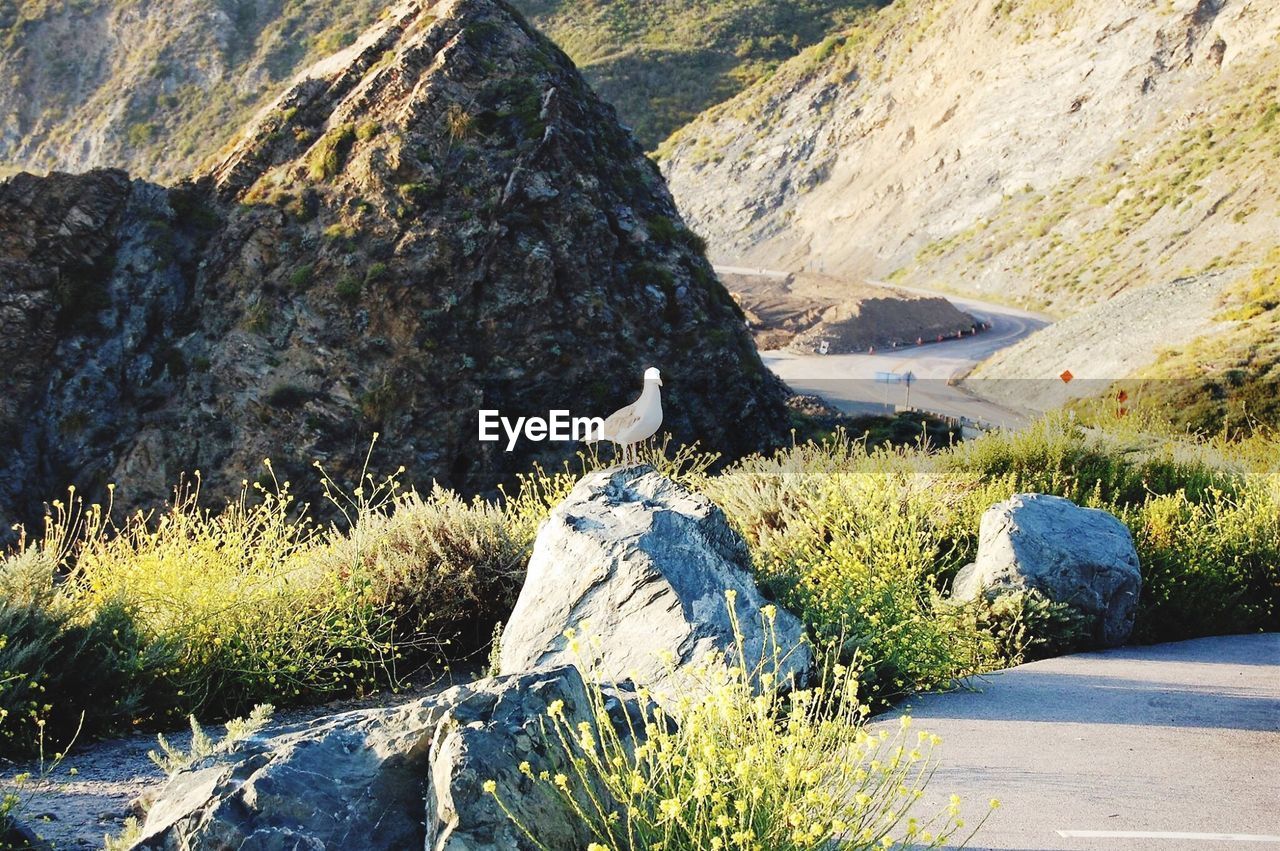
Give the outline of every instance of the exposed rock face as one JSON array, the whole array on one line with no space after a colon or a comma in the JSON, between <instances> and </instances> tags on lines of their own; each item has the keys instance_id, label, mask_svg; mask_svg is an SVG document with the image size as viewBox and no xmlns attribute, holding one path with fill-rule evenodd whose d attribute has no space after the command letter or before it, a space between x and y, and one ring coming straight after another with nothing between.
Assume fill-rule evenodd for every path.
<instances>
[{"instance_id":1,"label":"exposed rock face","mask_svg":"<svg viewBox=\"0 0 1280 851\"><path fill-rule=\"evenodd\" d=\"M270 737L257 737L237 746L230 754L208 758L175 775L157 793L150 804L138 847L174 851L196 848L336 848L355 841L365 848L422 848L424 787L429 768L431 738L448 707L441 695L395 708L357 711L324 718L300 728L283 730Z\"/></svg>"},{"instance_id":2,"label":"exposed rock face","mask_svg":"<svg viewBox=\"0 0 1280 851\"><path fill-rule=\"evenodd\" d=\"M534 771L557 768L554 758L548 761L546 735L554 735L546 717L552 702L564 701L564 722L575 731L582 722L597 727L589 693L576 667L567 666L480 682L468 688L466 696L454 702L436 732L432 746L431 779L427 794L428 826L425 847L442 851L485 851L489 849L586 848L591 838L560 796L543 783L534 781L519 771L520 762L530 760ZM601 691L612 724L628 747L632 730L643 731L639 702L631 694ZM482 788L488 778L497 782L496 795L543 845L534 845ZM604 791L597 787L592 793L600 798Z\"/></svg>"},{"instance_id":3,"label":"exposed rock face","mask_svg":"<svg viewBox=\"0 0 1280 851\"><path fill-rule=\"evenodd\" d=\"M145 447L136 443L142 433L162 434L178 422L159 408L178 389L178 358L173 347L174 337L190 329L196 251L204 237L202 227L177 215L193 198L190 190L168 190L128 178L120 171L98 171L83 175L17 176L0 185L0 357L5 365L0 388L0 540L14 521L36 517L40 503L71 483L98 494L106 482L136 470ZM143 483L139 490L157 497L175 482L184 457L147 458L157 481Z\"/></svg>"},{"instance_id":4,"label":"exposed rock face","mask_svg":"<svg viewBox=\"0 0 1280 851\"><path fill-rule=\"evenodd\" d=\"M972 599L984 593L996 595L1007 591L1036 589L1053 601L1070 604L1091 619L1094 639L1100 646L1116 646L1126 641L1132 631L1141 587L1139 560L1131 535L1122 522L1103 510L1081 508L1063 498L1040 494L1020 494L987 510L981 521L977 561L961 570L954 581L953 596L958 599Z\"/></svg>"},{"instance_id":5,"label":"exposed rock face","mask_svg":"<svg viewBox=\"0 0 1280 851\"><path fill-rule=\"evenodd\" d=\"M589 841L567 805L544 783L535 783L518 770L522 760L547 768L548 745L542 726L551 702L563 701L566 723L595 722L585 685L575 668L567 667L513 677L483 680L399 707L345 713L246 742L229 754L208 758L174 776L152 801L138 847L168 851L221 848L360 849L391 851L425 847L445 851L534 848L482 787L486 779L496 780L498 797L549 848L581 848ZM615 713L632 711L622 698L610 697L609 705Z\"/></svg>"},{"instance_id":6,"label":"exposed rock face","mask_svg":"<svg viewBox=\"0 0 1280 851\"><path fill-rule=\"evenodd\" d=\"M513 418L564 408L579 416L606 414L634 398L644 366L658 366L666 378L667 430L733 455L780 441L785 420L782 387L761 367L739 312L684 229L660 175L564 56L499 0L415 1L394 7L349 49L317 66L251 125L197 184L170 191L111 173L14 179L0 188L0 263L21 273L0 278L0 322L20 333L6 340L22 366L13 379L22 404L0 410L1 520L30 519L43 501L72 481L97 498L107 482L121 482L116 504L127 509L163 499L181 471L201 470L207 496L229 497L260 474L264 456L297 491L315 481L309 465L318 458L341 481L354 482L375 429L384 435L374 468L406 467L410 482L484 491L538 459L552 462L573 452L572 444L521 444L514 453L477 440L477 411L489 407Z\"/></svg>"},{"instance_id":7,"label":"exposed rock face","mask_svg":"<svg viewBox=\"0 0 1280 851\"><path fill-rule=\"evenodd\" d=\"M760 614L766 604L750 576L748 549L717 507L645 466L602 470L587 476L553 512L538 534L524 587L502 635L501 670L506 674L542 665L582 662L596 679L606 682L630 679L650 687L659 703L698 688L686 672L719 651L737 652L725 592L732 591L748 669L773 660L773 640ZM812 661L802 625L792 614L778 609L773 629L783 662L778 678L804 675ZM586 633L577 654L568 647L563 632L570 627Z\"/></svg>"}]
</instances>

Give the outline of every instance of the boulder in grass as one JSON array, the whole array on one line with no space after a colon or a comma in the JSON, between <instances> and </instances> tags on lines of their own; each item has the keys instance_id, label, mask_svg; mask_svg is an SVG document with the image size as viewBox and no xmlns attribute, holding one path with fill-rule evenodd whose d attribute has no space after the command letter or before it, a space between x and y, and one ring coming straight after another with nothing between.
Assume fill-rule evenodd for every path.
<instances>
[{"instance_id":1,"label":"boulder in grass","mask_svg":"<svg viewBox=\"0 0 1280 851\"><path fill-rule=\"evenodd\" d=\"M717 506L645 465L597 471L585 477L553 512L538 533L522 592L502 635L500 670L504 675L546 665L580 663L603 683L630 680L646 685L660 703L699 693L700 684L688 674L719 653L737 655L735 628L728 609L731 599L747 668L772 667L775 645L782 662L776 672L780 681L805 675L813 660L802 623L793 615L769 605L752 579L748 549ZM583 628L588 635L575 651L565 636L566 630Z\"/></svg>"},{"instance_id":2,"label":"boulder in grass","mask_svg":"<svg viewBox=\"0 0 1280 851\"><path fill-rule=\"evenodd\" d=\"M1019 494L988 509L981 521L977 560L960 571L953 585L953 599L972 600L983 594L993 597L1012 591L1037 590L1053 601L1068 604L1088 619L1095 644L1106 647L1123 644L1133 630L1141 586L1139 559L1130 531L1116 516L1102 510L1082 508L1063 498L1042 494Z\"/></svg>"}]
</instances>

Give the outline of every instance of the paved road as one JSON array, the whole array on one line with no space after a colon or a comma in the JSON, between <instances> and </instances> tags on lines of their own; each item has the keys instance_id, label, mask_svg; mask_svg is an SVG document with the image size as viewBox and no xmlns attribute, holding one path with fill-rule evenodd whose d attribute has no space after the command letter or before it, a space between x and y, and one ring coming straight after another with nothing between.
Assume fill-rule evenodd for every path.
<instances>
[{"instance_id":1,"label":"paved road","mask_svg":"<svg viewBox=\"0 0 1280 851\"><path fill-rule=\"evenodd\" d=\"M977 684L981 691L925 696L911 707L915 727L942 735L941 763L923 805L959 792L972 812L981 812L992 796L1003 800L969 848L1038 851L1187 851L1194 849L1280 848L1280 634L1215 638L1070 656L1026 665L990 676Z\"/></svg>"},{"instance_id":2,"label":"paved road","mask_svg":"<svg viewBox=\"0 0 1280 851\"><path fill-rule=\"evenodd\" d=\"M950 383L996 352L1011 345L1049 324L1047 317L1015 308L908 287L889 287L881 282L869 281L865 283L930 296L941 296L992 328L976 336L867 354L807 355L784 351L761 352L765 364L798 392L820 395L834 406L850 413L881 413L908 402L905 385L877 384L876 373L914 374L916 380L910 390L910 405L924 410L1013 428L1025 424L1025 416ZM786 273L771 270L717 265L717 272L785 279Z\"/></svg>"}]
</instances>

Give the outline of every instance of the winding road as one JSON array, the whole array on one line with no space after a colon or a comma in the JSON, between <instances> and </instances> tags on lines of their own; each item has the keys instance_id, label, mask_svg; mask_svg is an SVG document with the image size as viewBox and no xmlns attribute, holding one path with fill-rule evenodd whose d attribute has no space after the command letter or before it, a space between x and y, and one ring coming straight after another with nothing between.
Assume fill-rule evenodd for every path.
<instances>
[{"instance_id":1,"label":"winding road","mask_svg":"<svg viewBox=\"0 0 1280 851\"><path fill-rule=\"evenodd\" d=\"M867 280L868 285L946 299L990 328L978 335L929 344L877 351L873 354L800 354L785 350L760 352L765 365L797 392L817 395L844 412L857 414L882 414L906 406L983 425L1014 428L1026 424L1026 415L980 397L955 382L983 360L1050 324L1046 316L1013 307L914 288L893 286ZM789 275L779 271L717 265L716 272L784 280ZM904 383L877 382L877 374L914 375L910 388Z\"/></svg>"}]
</instances>

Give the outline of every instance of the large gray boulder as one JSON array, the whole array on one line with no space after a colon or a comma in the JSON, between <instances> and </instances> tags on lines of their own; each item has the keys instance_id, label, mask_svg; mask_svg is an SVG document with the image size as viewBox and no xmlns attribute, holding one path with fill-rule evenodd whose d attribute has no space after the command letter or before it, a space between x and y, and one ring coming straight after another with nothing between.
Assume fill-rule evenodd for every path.
<instances>
[{"instance_id":1,"label":"large gray boulder","mask_svg":"<svg viewBox=\"0 0 1280 851\"><path fill-rule=\"evenodd\" d=\"M718 653L737 654L727 592L732 592L734 610L743 640L744 663L752 671L763 662L772 669L775 639L782 662L775 672L781 681L806 674L813 660L801 621L786 611L769 609L774 619L771 629L761 619L768 602L753 582L747 546L715 505L644 465L598 471L585 477L553 512L538 533L522 592L502 635L500 669L504 675L545 665L578 664L603 683L632 680L649 688L660 704L699 692L699 682L688 674ZM566 629L584 630L588 635L575 652L564 636Z\"/></svg>"},{"instance_id":2,"label":"large gray boulder","mask_svg":"<svg viewBox=\"0 0 1280 851\"><path fill-rule=\"evenodd\" d=\"M1114 647L1125 642L1132 631L1142 583L1138 557L1130 532L1118 518L1102 510L1082 508L1063 498L1041 494L1019 494L988 509L981 520L977 560L960 571L953 585L953 598L964 600L1022 590L1037 590L1053 601L1069 604L1090 619L1095 644Z\"/></svg>"},{"instance_id":3,"label":"large gray boulder","mask_svg":"<svg viewBox=\"0 0 1280 851\"><path fill-rule=\"evenodd\" d=\"M208 758L173 776L152 801L137 848L189 851L196 849L316 849L386 851L429 848L434 851L535 850L483 787L486 780L496 780L498 796L547 848L583 848L589 841L575 815L545 783L536 783L518 770L523 760L538 768L548 767L548 741L543 732L550 703L563 701L565 722L575 726L594 717L586 686L576 668L568 667L484 680L397 707L347 712L249 739L228 752ZM616 693L607 699L614 713L639 711Z\"/></svg>"}]
</instances>

